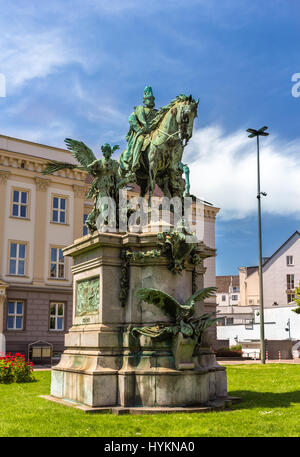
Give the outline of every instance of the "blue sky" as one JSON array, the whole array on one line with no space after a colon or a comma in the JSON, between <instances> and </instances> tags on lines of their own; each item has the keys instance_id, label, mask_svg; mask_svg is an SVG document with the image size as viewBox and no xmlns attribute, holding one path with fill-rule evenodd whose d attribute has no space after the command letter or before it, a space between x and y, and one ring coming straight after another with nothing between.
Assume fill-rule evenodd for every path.
<instances>
[{"instance_id":1,"label":"blue sky","mask_svg":"<svg viewBox=\"0 0 300 457\"><path fill-rule=\"evenodd\" d=\"M299 125L300 99L292 96L292 74L300 72L300 3L295 0L184 0L153 0L149 3L142 0L65 0L46 2L31 0L0 1L0 71L6 78L6 97L0 98L0 133L56 146L64 147L64 137L72 137L86 142L99 155L100 145L107 141L125 146L124 139L128 129L128 117L134 105L141 103L145 84L152 85L158 108L180 93L191 94L200 101L193 139L185 151L185 159L191 166L192 192L221 208L216 225L217 274L235 274L238 266L257 264L257 240L255 142L248 139L244 129L268 125L271 137L262 140L262 189L269 194L263 201L263 248L265 256L269 256L299 227L300 177L300 130Z\"/></svg>"}]
</instances>

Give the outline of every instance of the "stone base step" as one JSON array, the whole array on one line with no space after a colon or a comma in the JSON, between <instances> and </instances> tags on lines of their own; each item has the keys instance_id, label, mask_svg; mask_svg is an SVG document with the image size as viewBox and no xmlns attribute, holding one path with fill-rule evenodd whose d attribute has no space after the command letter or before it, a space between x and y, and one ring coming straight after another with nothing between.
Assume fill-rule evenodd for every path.
<instances>
[{"instance_id":1,"label":"stone base step","mask_svg":"<svg viewBox=\"0 0 300 457\"><path fill-rule=\"evenodd\" d=\"M81 410L86 413L109 413L117 415L128 414L136 415L153 414L182 413L199 413L215 411L220 411L225 409L229 409L231 405L242 400L240 397L220 397L203 405L176 407L131 407L113 406L93 407L78 403L77 402L64 399L57 398L50 395L42 395L41 397L47 400L55 402L64 405L74 407Z\"/></svg>"}]
</instances>

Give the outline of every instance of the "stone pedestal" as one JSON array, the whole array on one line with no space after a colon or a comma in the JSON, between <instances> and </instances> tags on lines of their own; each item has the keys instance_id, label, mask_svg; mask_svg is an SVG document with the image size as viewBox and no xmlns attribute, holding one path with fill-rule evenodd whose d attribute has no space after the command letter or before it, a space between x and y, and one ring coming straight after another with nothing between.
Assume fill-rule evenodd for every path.
<instances>
[{"instance_id":1,"label":"stone pedestal","mask_svg":"<svg viewBox=\"0 0 300 457\"><path fill-rule=\"evenodd\" d=\"M158 248L157 234L122 234L100 233L78 239L74 244L63 251L65 255L73 257L74 263L73 324L65 338L65 350L59 364L52 368L51 396L56 398L69 400L91 407L177 407L197 405L203 405L218 398L227 396L226 370L217 363L214 354L207 348L193 346L183 339L182 335L162 341L157 341L149 337L134 338L130 332L131 327L168 322L168 318L155 306L139 301L136 295L137 291L144 287L159 289L173 296L182 303L192 295L192 286L195 281L192 270L197 269L197 289L203 288L203 275L205 271L202 263L196 266L188 263L182 274L174 274L168 268L168 258L161 256L134 256L126 265L121 254L125 249L144 254ZM213 250L200 243L199 254L203 259L214 254ZM203 314L203 303L197 303L196 316ZM121 290L123 299L119 300Z\"/></svg>"}]
</instances>

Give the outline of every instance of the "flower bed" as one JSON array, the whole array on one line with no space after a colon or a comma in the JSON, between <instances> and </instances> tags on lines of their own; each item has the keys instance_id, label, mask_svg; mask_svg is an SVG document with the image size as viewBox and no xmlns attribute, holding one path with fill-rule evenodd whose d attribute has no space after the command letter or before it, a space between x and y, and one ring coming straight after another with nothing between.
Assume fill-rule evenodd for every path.
<instances>
[{"instance_id":1,"label":"flower bed","mask_svg":"<svg viewBox=\"0 0 300 457\"><path fill-rule=\"evenodd\" d=\"M26 362L25 356L19 353L13 354L10 353L1 357L0 358L0 383L6 383L6 384L14 382L21 383L30 382L34 381L33 372L33 362Z\"/></svg>"}]
</instances>

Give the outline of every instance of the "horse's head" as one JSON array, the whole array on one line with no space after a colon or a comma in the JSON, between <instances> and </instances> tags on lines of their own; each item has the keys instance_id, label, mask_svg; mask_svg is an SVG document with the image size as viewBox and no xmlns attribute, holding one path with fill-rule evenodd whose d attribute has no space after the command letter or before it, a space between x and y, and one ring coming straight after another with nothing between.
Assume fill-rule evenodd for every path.
<instances>
[{"instance_id":1,"label":"horse's head","mask_svg":"<svg viewBox=\"0 0 300 457\"><path fill-rule=\"evenodd\" d=\"M184 95L179 95L177 98L178 100L174 107L176 110L176 120L179 127L179 132L182 143L185 139L185 146L192 136L193 130L193 126L195 117L197 117L197 111L199 100L195 101L191 95L188 97Z\"/></svg>"}]
</instances>

